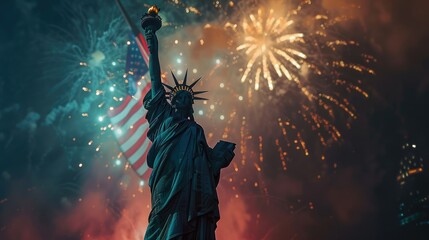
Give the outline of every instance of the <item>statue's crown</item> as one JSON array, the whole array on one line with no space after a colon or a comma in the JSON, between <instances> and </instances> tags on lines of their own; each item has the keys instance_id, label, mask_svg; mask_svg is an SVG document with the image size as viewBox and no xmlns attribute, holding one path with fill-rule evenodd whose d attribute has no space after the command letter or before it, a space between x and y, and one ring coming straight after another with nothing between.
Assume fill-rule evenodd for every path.
<instances>
[{"instance_id":1,"label":"statue's crown","mask_svg":"<svg viewBox=\"0 0 429 240\"><path fill-rule=\"evenodd\" d=\"M171 72L172 75L175 83L175 86L173 87L166 84L162 83L165 87L169 89L171 91L166 93L166 97L167 97L171 100L173 99L176 94L180 91L185 91L191 94L193 100L208 100L208 99L200 97L196 97L195 95L201 94L206 92L208 91L193 91L193 87L201 80L201 77L196 80L191 84L187 86L187 76L188 70L186 70L185 76L183 81L182 84L180 84L172 71Z\"/></svg>"}]
</instances>

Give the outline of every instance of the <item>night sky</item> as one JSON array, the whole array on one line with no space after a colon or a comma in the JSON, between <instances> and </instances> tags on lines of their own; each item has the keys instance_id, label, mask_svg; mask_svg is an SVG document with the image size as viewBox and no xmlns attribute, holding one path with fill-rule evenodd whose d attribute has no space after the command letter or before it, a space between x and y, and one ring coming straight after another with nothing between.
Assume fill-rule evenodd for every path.
<instances>
[{"instance_id":1,"label":"night sky","mask_svg":"<svg viewBox=\"0 0 429 240\"><path fill-rule=\"evenodd\" d=\"M429 73L429 34L427 17L428 1L373 0L315 0L310 4L300 0L240 1L157 1L123 0L126 9L137 25L141 16L151 4L158 4L165 24L159 32L161 66L166 82L173 81L168 73L171 68L181 79L187 67L192 79L204 76L197 90L208 90L206 102L197 102L194 107L196 120L203 126L210 146L222 138L237 143L236 156L231 165L224 171L218 188L221 216L216 234L218 239L280 240L289 239L428 239L427 231L409 231L399 226L399 186L396 180L399 170L402 144L415 144L424 161L426 174L429 167ZM143 239L150 205L150 193L146 182L142 182L121 157L113 132L108 128L107 109L116 104L126 91L123 76L129 29L113 0L69 1L6 0L1 2L0 57L0 239L22 240L61 239L134 240ZM240 46L252 32L243 25L243 20L252 23L251 13L256 15L256 21L265 22L270 17L284 23L289 19L295 20L288 33L303 33L287 40L289 46L306 55L289 52L297 61L298 68L292 61L280 61L293 77L279 76L274 64L268 68L275 84L272 90L262 68L262 60L257 59L247 78L243 78L250 58ZM271 17L263 10L259 19L257 9L276 9ZM269 41L269 46L286 49L285 45ZM272 30L266 39L284 33ZM261 75L259 89L254 84ZM325 47L337 40L335 47Z\"/></svg>"}]
</instances>

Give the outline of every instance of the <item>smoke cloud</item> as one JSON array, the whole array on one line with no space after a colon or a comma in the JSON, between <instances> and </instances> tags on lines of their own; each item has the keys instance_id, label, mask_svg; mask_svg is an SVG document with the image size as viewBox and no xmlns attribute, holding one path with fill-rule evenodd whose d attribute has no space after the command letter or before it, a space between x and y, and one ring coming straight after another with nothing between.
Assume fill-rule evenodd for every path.
<instances>
[{"instance_id":1,"label":"smoke cloud","mask_svg":"<svg viewBox=\"0 0 429 240\"><path fill-rule=\"evenodd\" d=\"M40 114L39 114L35 112L29 112L23 120L18 123L17 123L16 127L22 130L27 130L34 131L37 127L37 123L40 118Z\"/></svg>"},{"instance_id":2,"label":"smoke cloud","mask_svg":"<svg viewBox=\"0 0 429 240\"><path fill-rule=\"evenodd\" d=\"M77 109L78 109L78 105L76 101L72 101L63 106L59 106L51 110L47 115L44 120L43 124L46 125L50 125L54 123L58 116L58 115L62 114L63 115L67 114Z\"/></svg>"},{"instance_id":3,"label":"smoke cloud","mask_svg":"<svg viewBox=\"0 0 429 240\"><path fill-rule=\"evenodd\" d=\"M429 2L415 0L407 1L393 0L395 1L385 0L376 1L368 0L354 0L350 1L334 0L323 0L322 3L325 8L330 11L345 16L351 16L357 18L366 32L362 32L362 35L368 35L374 46L385 58L384 60L396 67L401 67L401 69L420 61L428 54L429 48L421 48L429 40L429 33L427 30L427 10L429 7Z\"/></svg>"}]
</instances>

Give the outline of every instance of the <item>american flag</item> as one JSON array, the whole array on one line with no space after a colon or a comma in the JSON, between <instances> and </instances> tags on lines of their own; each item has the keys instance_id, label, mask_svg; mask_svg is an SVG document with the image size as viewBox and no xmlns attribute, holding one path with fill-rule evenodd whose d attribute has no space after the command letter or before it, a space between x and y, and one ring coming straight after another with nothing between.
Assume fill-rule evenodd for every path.
<instances>
[{"instance_id":1,"label":"american flag","mask_svg":"<svg viewBox=\"0 0 429 240\"><path fill-rule=\"evenodd\" d=\"M123 102L118 106L108 112L111 123L114 129L114 133L123 154L132 167L143 180L147 180L151 174L147 164L146 159L151 143L147 136L149 125L145 117L146 111L142 101L145 95L150 89L150 84L143 80L139 81L148 71L148 59L149 51L147 45L143 36L130 19L121 3L117 0L117 3L126 21L131 28L133 34L128 46L126 66L126 70L128 82L128 93Z\"/></svg>"}]
</instances>

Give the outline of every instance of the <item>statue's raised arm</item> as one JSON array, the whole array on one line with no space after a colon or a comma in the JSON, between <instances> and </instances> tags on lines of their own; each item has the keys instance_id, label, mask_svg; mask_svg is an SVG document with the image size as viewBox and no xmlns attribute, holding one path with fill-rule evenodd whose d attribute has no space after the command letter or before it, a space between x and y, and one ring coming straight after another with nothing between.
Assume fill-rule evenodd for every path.
<instances>
[{"instance_id":1,"label":"statue's raised arm","mask_svg":"<svg viewBox=\"0 0 429 240\"><path fill-rule=\"evenodd\" d=\"M148 46L150 54L149 55L149 69L151 81L151 89L152 97L154 97L157 93L163 89L161 81L161 75L159 59L158 52L158 40L156 35L156 31L161 27L162 23L161 19L158 15L159 10L156 6L152 6L148 11L148 13L143 16L141 20L141 25L145 32L145 36Z\"/></svg>"}]
</instances>

